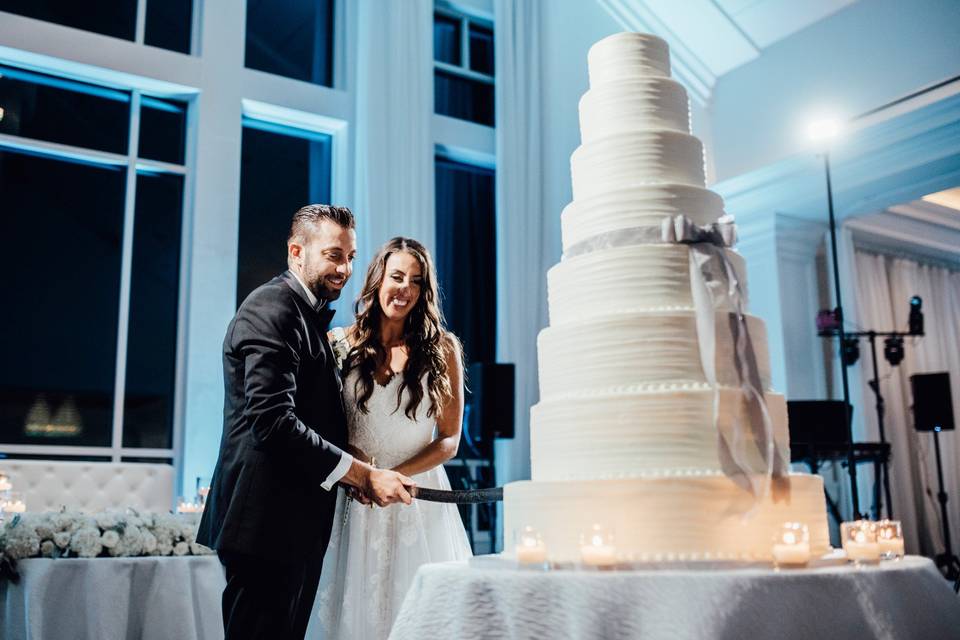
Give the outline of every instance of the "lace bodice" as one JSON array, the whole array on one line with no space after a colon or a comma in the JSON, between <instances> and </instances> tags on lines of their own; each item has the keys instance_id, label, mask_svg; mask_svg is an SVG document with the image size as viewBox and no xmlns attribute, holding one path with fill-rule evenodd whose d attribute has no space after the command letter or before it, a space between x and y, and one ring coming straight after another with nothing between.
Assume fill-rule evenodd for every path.
<instances>
[{"instance_id":1,"label":"lace bodice","mask_svg":"<svg viewBox=\"0 0 960 640\"><path fill-rule=\"evenodd\" d=\"M368 455L376 458L376 467L390 468L403 462L416 454L433 440L436 427L435 419L426 415L430 405L426 384L426 374L421 380L424 394L416 413L416 420L410 420L404 411L410 397L409 389L404 389L399 409L397 409L397 394L401 385L402 375L394 375L385 386L375 382L373 392L367 403L367 413L361 412L357 406L359 372L354 368L344 380L343 401L348 423L350 444L358 448Z\"/></svg>"}]
</instances>

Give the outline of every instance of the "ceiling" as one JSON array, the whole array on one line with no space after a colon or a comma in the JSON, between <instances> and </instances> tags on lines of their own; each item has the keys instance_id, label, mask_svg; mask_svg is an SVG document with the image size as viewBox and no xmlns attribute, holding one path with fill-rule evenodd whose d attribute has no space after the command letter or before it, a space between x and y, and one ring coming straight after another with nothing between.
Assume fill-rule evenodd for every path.
<instances>
[{"instance_id":1,"label":"ceiling","mask_svg":"<svg viewBox=\"0 0 960 640\"><path fill-rule=\"evenodd\" d=\"M713 85L718 77L758 57L764 49L852 4L858 0L682 0L598 0L626 29L653 32L670 43L675 73L701 103L706 103Z\"/></svg>"}]
</instances>

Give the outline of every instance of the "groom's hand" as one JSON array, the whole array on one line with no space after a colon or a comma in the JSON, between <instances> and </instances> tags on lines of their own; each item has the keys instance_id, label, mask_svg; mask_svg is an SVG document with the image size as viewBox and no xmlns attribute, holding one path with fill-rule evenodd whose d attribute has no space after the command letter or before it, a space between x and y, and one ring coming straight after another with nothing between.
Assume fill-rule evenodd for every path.
<instances>
[{"instance_id":1,"label":"groom's hand","mask_svg":"<svg viewBox=\"0 0 960 640\"><path fill-rule=\"evenodd\" d=\"M382 507L398 502L402 502L408 505L412 502L411 490L415 487L414 481L408 477L391 470L373 468L368 476L366 485L363 489L367 496L378 505Z\"/></svg>"},{"instance_id":2,"label":"groom's hand","mask_svg":"<svg viewBox=\"0 0 960 640\"><path fill-rule=\"evenodd\" d=\"M381 507L398 502L410 504L412 500L410 491L414 489L416 485L414 481L408 477L395 471L384 469L378 469L360 460L354 459L353 463L347 472L341 480L342 483L355 487L361 491L372 501Z\"/></svg>"}]
</instances>

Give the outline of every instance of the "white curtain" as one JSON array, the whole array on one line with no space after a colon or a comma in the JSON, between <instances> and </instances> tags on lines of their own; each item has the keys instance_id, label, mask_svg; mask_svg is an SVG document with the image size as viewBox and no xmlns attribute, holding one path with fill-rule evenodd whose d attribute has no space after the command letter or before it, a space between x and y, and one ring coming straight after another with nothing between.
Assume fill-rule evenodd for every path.
<instances>
[{"instance_id":1,"label":"white curtain","mask_svg":"<svg viewBox=\"0 0 960 640\"><path fill-rule=\"evenodd\" d=\"M539 2L531 0L495 0L496 144L497 170L497 303L497 361L516 363L516 434L514 440L498 442L496 451L498 483L530 477L529 410L538 397L536 337L546 322L546 282L543 245L546 241L545 216L560 213L543 211L541 187L540 73Z\"/></svg>"},{"instance_id":2,"label":"white curtain","mask_svg":"<svg viewBox=\"0 0 960 640\"><path fill-rule=\"evenodd\" d=\"M412 237L434 249L434 147L431 130L433 110L433 0L359 0L355 6L357 24L355 90L354 211L357 217L358 255L349 291L345 291L343 299L352 301L360 290L368 262L383 243L397 235ZM336 323L352 320L352 312L346 317L338 316Z\"/></svg>"},{"instance_id":3,"label":"white curtain","mask_svg":"<svg viewBox=\"0 0 960 640\"><path fill-rule=\"evenodd\" d=\"M882 341L878 346L880 388L886 403L885 434L892 447L891 488L894 517L903 521L908 551L931 555L944 550L937 491L936 467L932 434L916 432L913 427L912 402L909 376L915 373L949 371L951 379L954 416L960 418L960 272L923 264L909 259L878 255L856 250L853 268L855 294L852 300L844 300L845 307L855 307L853 317L861 329L906 330L910 297L917 294L923 298L926 337L906 339L904 361L897 367L889 366L882 354ZM851 398L857 409L862 426L858 439L875 442L879 437L874 396L867 383L872 374L868 342L861 340L861 368L851 382ZM960 529L960 440L954 431L940 434L945 486L950 498L948 506L952 542L959 542L957 534ZM869 474L860 474L861 482L869 480L860 496L869 497L872 480Z\"/></svg>"}]
</instances>

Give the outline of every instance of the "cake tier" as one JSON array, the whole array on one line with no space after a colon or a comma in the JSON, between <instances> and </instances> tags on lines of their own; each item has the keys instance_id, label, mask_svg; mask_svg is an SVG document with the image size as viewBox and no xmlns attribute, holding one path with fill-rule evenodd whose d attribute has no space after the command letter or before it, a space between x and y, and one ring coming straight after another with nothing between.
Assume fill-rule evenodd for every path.
<instances>
[{"instance_id":1,"label":"cake tier","mask_svg":"<svg viewBox=\"0 0 960 640\"><path fill-rule=\"evenodd\" d=\"M566 395L649 384L690 383L706 383L700 356L694 311L657 311L653 312L625 312L588 321L552 326L541 331L538 340L540 393L543 400ZM716 318L715 357L717 380L723 386L740 386L740 381L735 366L731 325L735 325L733 314L718 312ZM747 324L755 351L763 389L770 389L770 368L765 328L762 319L747 315Z\"/></svg>"},{"instance_id":2,"label":"cake tier","mask_svg":"<svg viewBox=\"0 0 960 640\"><path fill-rule=\"evenodd\" d=\"M738 415L742 420L746 410L742 390L721 387L716 391L704 385L662 389L659 384L646 387L629 389L593 395L545 400L531 409L531 442L532 478L536 481L606 479L684 473L720 472L718 433L729 433ZM766 402L773 426L775 444L785 459L789 460L789 440L785 399L781 394L767 393ZM758 447L751 447L750 468L757 473L766 471ZM717 413L718 425L713 425L714 397L718 399Z\"/></svg>"},{"instance_id":3,"label":"cake tier","mask_svg":"<svg viewBox=\"0 0 960 640\"><path fill-rule=\"evenodd\" d=\"M595 43L588 51L588 68L590 87L597 87L620 80L651 76L670 77L670 64L669 47L665 41L653 35L628 32L624 32L609 36Z\"/></svg>"},{"instance_id":4,"label":"cake tier","mask_svg":"<svg viewBox=\"0 0 960 640\"><path fill-rule=\"evenodd\" d=\"M623 310L693 309L689 260L690 247L683 244L657 244L620 247L600 250L566 259L550 269L547 275L550 324L555 325L613 314ZM743 258L733 250L725 250L744 291L746 270ZM727 305L723 310L732 311Z\"/></svg>"},{"instance_id":5,"label":"cake tier","mask_svg":"<svg viewBox=\"0 0 960 640\"><path fill-rule=\"evenodd\" d=\"M570 203L563 211L561 217L563 251L592 236L617 230L648 226L659 226L664 218L683 215L699 225L711 224L724 215L722 198L717 194L703 187L675 184L636 186L614 191L605 192L589 198L582 198Z\"/></svg>"},{"instance_id":6,"label":"cake tier","mask_svg":"<svg viewBox=\"0 0 960 640\"><path fill-rule=\"evenodd\" d=\"M668 78L644 78L607 84L587 91L580 100L579 108L581 139L585 143L608 136L632 131L651 130L672 130L690 134L690 117L686 91L680 84Z\"/></svg>"},{"instance_id":7,"label":"cake tier","mask_svg":"<svg viewBox=\"0 0 960 640\"><path fill-rule=\"evenodd\" d=\"M705 187L703 148L698 138L691 135L674 131L661 130L624 133L589 142L578 147L571 156L572 193L575 201L626 188L654 184L682 184Z\"/></svg>"},{"instance_id":8,"label":"cake tier","mask_svg":"<svg viewBox=\"0 0 960 640\"><path fill-rule=\"evenodd\" d=\"M524 526L532 526L541 534L552 561L575 561L579 558L580 536L596 523L613 533L616 552L625 560L653 561L712 560L770 560L773 536L785 521L802 522L809 527L811 552L815 557L829 552L829 541L821 477L805 474L790 474L780 488L755 505L752 496L723 475L550 482L523 481L507 484L504 490L504 531L507 542Z\"/></svg>"}]
</instances>

